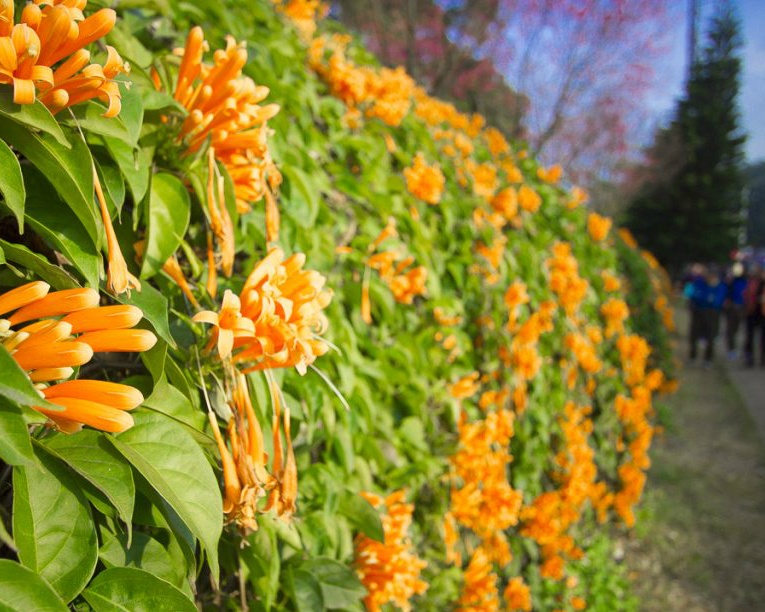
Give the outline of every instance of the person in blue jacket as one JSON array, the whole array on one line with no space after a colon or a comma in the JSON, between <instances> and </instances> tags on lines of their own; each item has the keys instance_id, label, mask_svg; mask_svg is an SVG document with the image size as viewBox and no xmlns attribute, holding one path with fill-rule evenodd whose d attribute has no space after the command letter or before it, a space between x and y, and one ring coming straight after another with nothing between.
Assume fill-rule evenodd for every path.
<instances>
[{"instance_id":1,"label":"person in blue jacket","mask_svg":"<svg viewBox=\"0 0 765 612\"><path fill-rule=\"evenodd\" d=\"M743 264L739 262L735 262L731 268L727 283L727 297L724 305L724 309L726 324L726 337L728 353L728 357L732 360L737 358L737 343L739 330L746 315L746 311L744 301L744 293L748 283Z\"/></svg>"},{"instance_id":2,"label":"person in blue jacket","mask_svg":"<svg viewBox=\"0 0 765 612\"><path fill-rule=\"evenodd\" d=\"M699 276L694 280L690 297L692 314L690 359L695 361L699 341L703 339L705 343L705 349L704 360L707 365L711 364L714 357L714 344L719 330L720 314L728 293L728 289L725 283L721 282L719 274L713 269L708 269L705 274Z\"/></svg>"}]
</instances>

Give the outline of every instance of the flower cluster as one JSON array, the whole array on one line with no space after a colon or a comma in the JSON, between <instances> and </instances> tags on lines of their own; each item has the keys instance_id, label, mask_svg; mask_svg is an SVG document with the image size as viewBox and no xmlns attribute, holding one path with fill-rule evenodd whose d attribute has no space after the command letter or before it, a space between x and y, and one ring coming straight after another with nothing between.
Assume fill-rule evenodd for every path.
<instances>
[{"instance_id":1,"label":"flower cluster","mask_svg":"<svg viewBox=\"0 0 765 612\"><path fill-rule=\"evenodd\" d=\"M546 261L550 272L549 284L550 288L558 297L559 303L569 317L574 317L589 288L588 280L580 277L578 263L572 253L570 243L560 242L552 248L553 256Z\"/></svg>"},{"instance_id":2,"label":"flower cluster","mask_svg":"<svg viewBox=\"0 0 765 612\"><path fill-rule=\"evenodd\" d=\"M247 53L243 43L238 44L232 37L228 37L226 48L215 51L212 65L202 61L207 46L202 28L194 27L189 33L184 48L175 50L181 59L174 90L174 98L189 111L180 128L179 138L183 140L189 154L196 152L209 140L211 155L224 165L234 184L237 206L239 212L248 212L251 203L266 199L268 239L275 240L278 236L278 214L272 192L283 180L271 157L267 140L269 133L267 122L279 112L279 106L275 104L262 105L269 92L268 88L256 85L252 79L242 76L242 70L247 60ZM222 177L217 176L209 192L210 224L217 237L221 235L225 221L221 216L227 214L221 198L214 202ZM210 164L210 174L216 169Z\"/></svg>"},{"instance_id":3,"label":"flower cluster","mask_svg":"<svg viewBox=\"0 0 765 612\"><path fill-rule=\"evenodd\" d=\"M606 239L612 225L612 220L593 212L588 215L587 225L589 233L593 240L600 242Z\"/></svg>"},{"instance_id":4,"label":"flower cluster","mask_svg":"<svg viewBox=\"0 0 765 612\"><path fill-rule=\"evenodd\" d=\"M438 204L441 198L444 188L445 179L439 167L435 165L428 165L423 154L419 152L415 157L411 166L404 169L404 175L406 180L407 188L413 195L432 205Z\"/></svg>"},{"instance_id":5,"label":"flower cluster","mask_svg":"<svg viewBox=\"0 0 765 612\"><path fill-rule=\"evenodd\" d=\"M157 340L152 332L133 328L143 317L142 311L134 306L99 306L100 295L92 289L73 289L51 292L48 283L34 281L0 295L0 318L0 332L0 343L37 386L43 397L60 408L35 407L60 430L69 433L79 431L83 425L110 432L121 432L133 426L133 417L127 412L144 402L142 394L131 386L97 380L73 379L75 369L90 362L96 352L140 352L149 350Z\"/></svg>"},{"instance_id":6,"label":"flower cluster","mask_svg":"<svg viewBox=\"0 0 765 612\"><path fill-rule=\"evenodd\" d=\"M54 113L79 103L96 98L109 105L103 116L113 117L120 113L121 105L119 85L114 79L120 74L129 72L129 67L122 60L114 48L107 46L107 58L105 64L90 63L91 55L85 47L107 35L115 25L116 13L111 9L101 9L86 18L84 14L88 0L52 0L44 3L40 0L28 4L22 12L20 22L14 24L14 1L4 0L0 5L0 82L13 85L15 104L33 104L37 98Z\"/></svg>"},{"instance_id":7,"label":"flower cluster","mask_svg":"<svg viewBox=\"0 0 765 612\"><path fill-rule=\"evenodd\" d=\"M275 246L251 271L239 296L227 291L220 312L203 311L196 314L193 320L214 325L209 348L217 343L219 356L223 359L230 357L232 362L243 368L242 372L288 367L295 367L302 375L318 356L327 353L328 345L320 336L327 329L327 319L322 310L331 302L332 292L323 288L326 280L319 272L302 269L306 259L303 254L295 254L286 259L282 250Z\"/></svg>"},{"instance_id":8,"label":"flower cluster","mask_svg":"<svg viewBox=\"0 0 765 612\"><path fill-rule=\"evenodd\" d=\"M414 553L409 534L414 506L405 502L405 491L401 490L391 494L384 499L372 493L362 493L363 497L374 507L383 511L381 515L384 533L384 542L378 542L362 534L356 537L356 573L369 594L363 599L369 612L379 612L384 604L391 603L404 612L411 610L411 598L426 591L429 585L420 578L420 573L428 565Z\"/></svg>"}]
</instances>

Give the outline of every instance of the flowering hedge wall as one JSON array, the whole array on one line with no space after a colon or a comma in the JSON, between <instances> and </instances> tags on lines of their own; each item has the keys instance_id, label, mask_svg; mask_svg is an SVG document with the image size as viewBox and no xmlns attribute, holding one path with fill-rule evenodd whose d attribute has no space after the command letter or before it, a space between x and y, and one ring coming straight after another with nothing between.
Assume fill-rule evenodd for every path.
<instances>
[{"instance_id":1,"label":"flowering hedge wall","mask_svg":"<svg viewBox=\"0 0 765 612\"><path fill-rule=\"evenodd\" d=\"M625 573L615 559L604 523L632 525L646 478L658 393L672 390L671 315L659 266L608 219L587 211L585 191L568 184L560 166L545 167L493 128L424 93L402 69L381 68L363 46L338 29L317 0L121 1L114 11L93 0L0 1L0 461L0 608L17 611L370 610L634 610Z\"/></svg>"}]
</instances>

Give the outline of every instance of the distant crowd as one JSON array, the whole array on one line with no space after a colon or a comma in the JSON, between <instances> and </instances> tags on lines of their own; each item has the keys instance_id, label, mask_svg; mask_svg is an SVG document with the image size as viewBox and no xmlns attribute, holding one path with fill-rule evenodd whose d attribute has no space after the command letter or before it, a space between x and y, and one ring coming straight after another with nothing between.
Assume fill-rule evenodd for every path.
<instances>
[{"instance_id":1,"label":"distant crowd","mask_svg":"<svg viewBox=\"0 0 765 612\"><path fill-rule=\"evenodd\" d=\"M690 312L690 360L694 362L699 355L699 346L703 343L703 359L706 364L710 364L714 358L715 342L724 321L724 338L729 360L742 359L746 367L765 366L765 268L755 262L746 266L738 261L728 268L723 268L698 264L691 266L684 279L684 294L688 301ZM739 347L743 329L743 347Z\"/></svg>"}]
</instances>

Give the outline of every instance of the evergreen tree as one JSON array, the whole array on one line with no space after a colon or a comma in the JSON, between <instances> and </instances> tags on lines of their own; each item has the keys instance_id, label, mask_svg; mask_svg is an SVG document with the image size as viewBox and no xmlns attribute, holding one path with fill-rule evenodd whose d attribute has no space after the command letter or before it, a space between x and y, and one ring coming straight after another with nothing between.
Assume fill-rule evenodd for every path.
<instances>
[{"instance_id":1,"label":"evergreen tree","mask_svg":"<svg viewBox=\"0 0 765 612\"><path fill-rule=\"evenodd\" d=\"M649 167L644 174L647 178L627 212L626 223L642 245L649 249L673 272L678 272L684 264L694 261L723 261L737 245L742 222L743 148L745 137L740 126L737 102L741 68L739 23L729 7L724 7L711 19L706 47L693 64L684 97L679 101L671 125L660 131L648 155Z\"/></svg>"}]
</instances>

